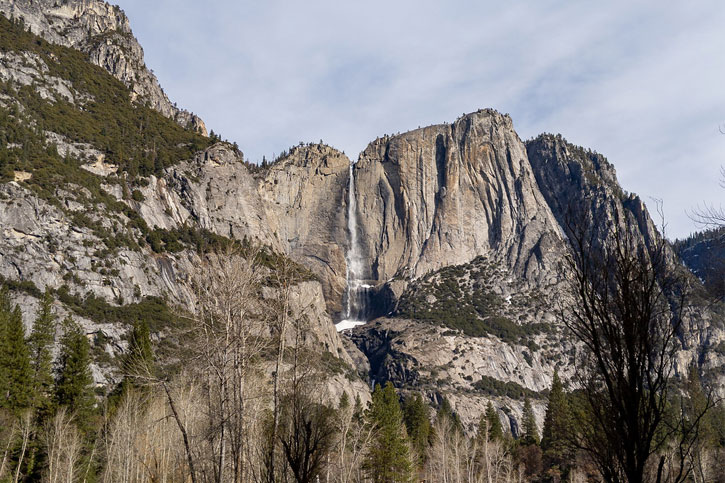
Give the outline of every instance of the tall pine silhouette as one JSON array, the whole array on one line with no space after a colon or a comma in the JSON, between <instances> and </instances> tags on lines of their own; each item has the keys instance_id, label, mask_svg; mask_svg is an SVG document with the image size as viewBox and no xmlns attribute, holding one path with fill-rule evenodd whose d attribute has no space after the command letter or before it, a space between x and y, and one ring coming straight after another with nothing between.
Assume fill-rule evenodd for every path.
<instances>
[{"instance_id":1,"label":"tall pine silhouette","mask_svg":"<svg viewBox=\"0 0 725 483\"><path fill-rule=\"evenodd\" d=\"M60 351L55 395L57 406L64 406L76 416L81 425L87 425L92 414L95 401L93 393L93 381L90 369L90 347L86 336L78 325L71 318L66 318L63 323L64 333L60 342Z\"/></svg>"},{"instance_id":2,"label":"tall pine silhouette","mask_svg":"<svg viewBox=\"0 0 725 483\"><path fill-rule=\"evenodd\" d=\"M122 394L126 392L130 387L138 387L140 384L139 377L145 375L151 375L153 371L153 355L149 329L145 321L139 321L134 325L130 338L128 352L123 361L123 371L125 376L122 385Z\"/></svg>"},{"instance_id":3,"label":"tall pine silhouette","mask_svg":"<svg viewBox=\"0 0 725 483\"><path fill-rule=\"evenodd\" d=\"M407 398L404 403L403 412L405 424L410 442L416 453L419 466L423 463L429 443L429 439L431 431L431 427L428 408L419 393L414 396Z\"/></svg>"},{"instance_id":4,"label":"tall pine silhouette","mask_svg":"<svg viewBox=\"0 0 725 483\"><path fill-rule=\"evenodd\" d=\"M482 441L484 437L489 441L503 440L503 429L498 415L492 403L489 401L485 412L480 418L477 432L478 438Z\"/></svg>"},{"instance_id":5,"label":"tall pine silhouette","mask_svg":"<svg viewBox=\"0 0 725 483\"><path fill-rule=\"evenodd\" d=\"M521 439L521 445L539 445L539 434L530 400L527 396L525 399L522 419L523 427L523 431Z\"/></svg>"},{"instance_id":6,"label":"tall pine silhouette","mask_svg":"<svg viewBox=\"0 0 725 483\"><path fill-rule=\"evenodd\" d=\"M22 319L22 315L19 307L12 308L7 289L3 289L0 293L0 406L14 412L18 412L29 407L32 402L32 373L30 363L30 354L25 338L25 332Z\"/></svg>"},{"instance_id":7,"label":"tall pine silhouette","mask_svg":"<svg viewBox=\"0 0 725 483\"><path fill-rule=\"evenodd\" d=\"M54 342L56 326L56 317L52 310L53 298L50 292L46 291L42 301L29 338L30 355L33 375L33 404L41 421L52 409L53 387L52 347Z\"/></svg>"},{"instance_id":8,"label":"tall pine silhouette","mask_svg":"<svg viewBox=\"0 0 725 483\"><path fill-rule=\"evenodd\" d=\"M403 417L396 392L391 382L387 382L384 388L377 384L372 396L372 404L366 415L367 422L375 428L375 435L365 461L365 468L373 482L377 483L390 482L410 482L412 475L412 469L405 430L403 423Z\"/></svg>"},{"instance_id":9,"label":"tall pine silhouette","mask_svg":"<svg viewBox=\"0 0 725 483\"><path fill-rule=\"evenodd\" d=\"M554 468L564 472L569 465L570 459L569 443L572 429L568 400L557 371L555 371L549 396L542 434L541 446L543 451L545 467Z\"/></svg>"}]
</instances>

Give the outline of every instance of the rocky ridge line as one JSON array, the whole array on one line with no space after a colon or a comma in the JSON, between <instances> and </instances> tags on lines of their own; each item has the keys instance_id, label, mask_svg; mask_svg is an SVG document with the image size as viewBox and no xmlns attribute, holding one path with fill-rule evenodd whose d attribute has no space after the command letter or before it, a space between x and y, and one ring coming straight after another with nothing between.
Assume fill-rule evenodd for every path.
<instances>
[{"instance_id":1,"label":"rocky ridge line","mask_svg":"<svg viewBox=\"0 0 725 483\"><path fill-rule=\"evenodd\" d=\"M169 100L155 76L145 65L143 49L133 35L128 19L123 11L117 6L113 6L101 0L74 0L60 2L56 0L0 0L0 13L11 19L22 19L26 27L49 42L77 49L87 54L90 62L103 68L130 88L134 99L146 103L154 109L183 126L197 131L206 136L207 132L204 122L194 114L179 108Z\"/></svg>"}]
</instances>

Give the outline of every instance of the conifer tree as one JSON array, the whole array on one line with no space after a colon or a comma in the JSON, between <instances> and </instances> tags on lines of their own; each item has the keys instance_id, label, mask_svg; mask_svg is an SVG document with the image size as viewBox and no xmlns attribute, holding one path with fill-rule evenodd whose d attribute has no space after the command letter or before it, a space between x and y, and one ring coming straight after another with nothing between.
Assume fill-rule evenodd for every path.
<instances>
[{"instance_id":1,"label":"conifer tree","mask_svg":"<svg viewBox=\"0 0 725 483\"><path fill-rule=\"evenodd\" d=\"M485 413L480 417L478 428L478 436L480 440L485 435L489 441L503 440L503 429L497 413L491 402L489 400Z\"/></svg>"},{"instance_id":2,"label":"conifer tree","mask_svg":"<svg viewBox=\"0 0 725 483\"><path fill-rule=\"evenodd\" d=\"M56 383L55 397L58 406L64 406L76 416L79 422L87 423L94 407L93 382L90 367L89 342L80 327L71 318L66 318L63 323L64 333L60 342L60 351Z\"/></svg>"},{"instance_id":3,"label":"conifer tree","mask_svg":"<svg viewBox=\"0 0 725 483\"><path fill-rule=\"evenodd\" d=\"M31 389L32 375L29 350L25 338L25 332L22 319L22 315L18 306L12 309L7 290L3 289L0 295L0 407L16 412L29 407L31 403L32 395Z\"/></svg>"},{"instance_id":4,"label":"conifer tree","mask_svg":"<svg viewBox=\"0 0 725 483\"><path fill-rule=\"evenodd\" d=\"M52 347L55 337L56 317L52 310L53 297L50 292L46 290L33 326L29 340L30 352L33 376L33 404L41 421L49 412L52 405L53 378L52 369Z\"/></svg>"},{"instance_id":5,"label":"conifer tree","mask_svg":"<svg viewBox=\"0 0 725 483\"><path fill-rule=\"evenodd\" d=\"M414 396L406 399L404 403L403 412L404 420L408 436L412 446L415 450L419 459L418 463L422 465L429 443L429 438L431 430L431 426L427 407L419 393Z\"/></svg>"},{"instance_id":6,"label":"conifer tree","mask_svg":"<svg viewBox=\"0 0 725 483\"><path fill-rule=\"evenodd\" d=\"M107 401L112 412L124 397L126 397L131 389L138 389L141 385L138 379L139 375L147 374L150 375L153 373L153 354L148 326L145 321L139 321L134 325L130 335L128 350L123 360L122 368L124 376L121 382L108 396Z\"/></svg>"},{"instance_id":7,"label":"conifer tree","mask_svg":"<svg viewBox=\"0 0 725 483\"><path fill-rule=\"evenodd\" d=\"M569 404L557 371L555 370L549 396L542 434L541 445L544 456L544 461L547 467L557 467L561 470L565 470L565 466L568 466L569 456L568 443L572 429L571 424Z\"/></svg>"},{"instance_id":8,"label":"conifer tree","mask_svg":"<svg viewBox=\"0 0 725 483\"><path fill-rule=\"evenodd\" d=\"M444 397L436 415L436 418L444 417L449 419L452 424L452 428L454 431L463 432L463 427L462 423L458 414L454 412L451 406L449 401Z\"/></svg>"},{"instance_id":9,"label":"conifer tree","mask_svg":"<svg viewBox=\"0 0 725 483\"><path fill-rule=\"evenodd\" d=\"M153 362L153 355L148 324L144 321L140 321L135 324L132 331L129 343L128 353L124 360L124 371L127 377L133 379L136 374L148 372L152 370Z\"/></svg>"},{"instance_id":10,"label":"conifer tree","mask_svg":"<svg viewBox=\"0 0 725 483\"><path fill-rule=\"evenodd\" d=\"M531 445L539 445L539 436L537 427L530 400L527 396L525 399L522 419L523 429L521 440L521 444L526 446Z\"/></svg>"},{"instance_id":11,"label":"conifer tree","mask_svg":"<svg viewBox=\"0 0 725 483\"><path fill-rule=\"evenodd\" d=\"M343 391L343 392L338 403L338 411L343 411L347 410L350 406L350 399L348 394L347 391Z\"/></svg>"},{"instance_id":12,"label":"conifer tree","mask_svg":"<svg viewBox=\"0 0 725 483\"><path fill-rule=\"evenodd\" d=\"M375 435L365 461L365 468L373 482L377 483L390 482L407 482L411 480L412 466L410 460L402 413L396 392L391 382L387 382L384 388L377 384L372 396L372 403L366 415L367 423L376 427Z\"/></svg>"},{"instance_id":13,"label":"conifer tree","mask_svg":"<svg viewBox=\"0 0 725 483\"><path fill-rule=\"evenodd\" d=\"M564 441L567 435L569 420L569 410L567 398L557 370L555 371L548 399L547 407L542 434L541 446L545 451L559 447Z\"/></svg>"},{"instance_id":14,"label":"conifer tree","mask_svg":"<svg viewBox=\"0 0 725 483\"><path fill-rule=\"evenodd\" d=\"M364 410L361 399L359 393L355 399L355 403L353 411L353 416L355 420L360 422L364 422L365 411Z\"/></svg>"}]
</instances>

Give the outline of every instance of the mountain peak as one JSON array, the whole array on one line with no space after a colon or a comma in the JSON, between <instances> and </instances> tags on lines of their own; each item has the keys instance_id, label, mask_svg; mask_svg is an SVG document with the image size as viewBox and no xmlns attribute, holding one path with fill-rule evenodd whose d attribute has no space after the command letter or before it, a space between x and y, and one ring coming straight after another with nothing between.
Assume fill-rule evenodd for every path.
<instances>
[{"instance_id":1,"label":"mountain peak","mask_svg":"<svg viewBox=\"0 0 725 483\"><path fill-rule=\"evenodd\" d=\"M193 113L176 107L168 98L154 74L145 66L143 49L133 34L127 16L120 8L99 0L74 0L61 2L56 0L0 0L0 13L10 19L21 20L30 31L50 42L79 50L87 55L90 62L103 68L132 90L132 100L146 103L152 108L183 126L207 136L207 130L203 121Z\"/></svg>"}]
</instances>

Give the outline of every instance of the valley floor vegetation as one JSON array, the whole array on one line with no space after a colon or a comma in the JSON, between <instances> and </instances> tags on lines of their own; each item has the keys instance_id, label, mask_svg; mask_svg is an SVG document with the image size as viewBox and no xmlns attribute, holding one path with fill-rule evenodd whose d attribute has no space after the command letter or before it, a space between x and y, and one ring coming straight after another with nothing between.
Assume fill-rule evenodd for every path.
<instances>
[{"instance_id":1,"label":"valley floor vegetation","mask_svg":"<svg viewBox=\"0 0 725 483\"><path fill-rule=\"evenodd\" d=\"M91 372L92 358L88 336L69 316L60 322L54 312L51 292L45 293L29 334L25 332L19 307L13 307L7 288L0 297L0 481L85 482L394 482L613 481L634 481L623 472L605 474L600 457L612 444L599 422L607 406L597 406L588 388L567 391L556 373L549 394L543 432L539 432L528 397L516 435L502 425L499 413L490 402L476 428L465 428L446 400L432 408L424 394L399 394L390 382L375 387L369 404L347 391L332 401L325 383L330 374L320 353L304 341L309 322L305 313L292 307L292 289L300 280L293 264L282 261L273 270L259 261L259 254L228 251L203 255L198 273L189 281L196 295L196 303L179 316L180 351L165 361L158 361L147 322L142 319L131 329L122 365L123 380L111 390L95 387ZM653 439L659 443L646 455L641 481L724 481L725 411L709 399L694 368L680 386L670 388Z\"/></svg>"}]
</instances>

